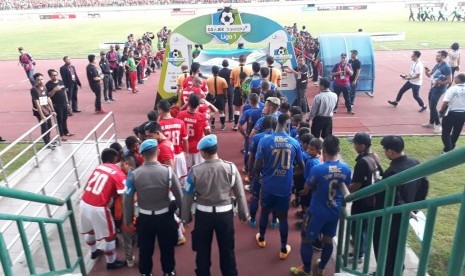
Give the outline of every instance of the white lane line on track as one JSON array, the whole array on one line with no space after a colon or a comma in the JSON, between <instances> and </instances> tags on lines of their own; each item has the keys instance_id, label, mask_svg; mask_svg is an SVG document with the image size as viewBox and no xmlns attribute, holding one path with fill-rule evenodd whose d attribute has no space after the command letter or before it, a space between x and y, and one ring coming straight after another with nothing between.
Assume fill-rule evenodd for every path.
<instances>
[{"instance_id":1,"label":"white lane line on track","mask_svg":"<svg viewBox=\"0 0 465 276\"><path fill-rule=\"evenodd\" d=\"M22 83L30 80L27 79L23 79L25 80L21 80L21 84Z\"/></svg>"},{"instance_id":2,"label":"white lane line on track","mask_svg":"<svg viewBox=\"0 0 465 276\"><path fill-rule=\"evenodd\" d=\"M7 88L17 85L15 84L11 84L7 86Z\"/></svg>"}]
</instances>

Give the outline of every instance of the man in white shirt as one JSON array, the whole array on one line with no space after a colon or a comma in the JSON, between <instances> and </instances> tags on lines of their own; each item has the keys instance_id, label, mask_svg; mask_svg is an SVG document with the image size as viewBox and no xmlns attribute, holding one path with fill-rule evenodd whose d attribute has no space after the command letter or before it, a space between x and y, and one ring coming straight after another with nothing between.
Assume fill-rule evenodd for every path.
<instances>
[{"instance_id":1,"label":"man in white shirt","mask_svg":"<svg viewBox=\"0 0 465 276\"><path fill-rule=\"evenodd\" d=\"M422 77L424 69L423 64L420 59L421 54L420 51L414 51L411 57L412 61L411 69L409 74L401 74L400 77L405 80L407 80L401 88L398 93L395 101L388 101L388 103L394 106L397 106L401 99L404 93L411 89L412 89L414 99L415 99L421 108L420 108L419 112L424 112L427 108L423 101L420 97L419 94L422 83Z\"/></svg>"},{"instance_id":2,"label":"man in white shirt","mask_svg":"<svg viewBox=\"0 0 465 276\"><path fill-rule=\"evenodd\" d=\"M446 92L443 99L443 104L439 112L440 117L443 117L442 122L442 135L441 135L444 146L444 153L454 149L462 130L465 122L465 73L460 73L455 77L454 81L456 85L449 88Z\"/></svg>"}]
</instances>

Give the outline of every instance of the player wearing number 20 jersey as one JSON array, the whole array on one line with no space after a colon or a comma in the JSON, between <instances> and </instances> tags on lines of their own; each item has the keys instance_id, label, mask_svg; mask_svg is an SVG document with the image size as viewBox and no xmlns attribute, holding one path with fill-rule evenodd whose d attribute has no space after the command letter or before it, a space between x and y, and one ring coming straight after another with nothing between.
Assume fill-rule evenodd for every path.
<instances>
[{"instance_id":1,"label":"player wearing number 20 jersey","mask_svg":"<svg viewBox=\"0 0 465 276\"><path fill-rule=\"evenodd\" d=\"M107 207L112 198L124 192L126 175L117 164L100 164L94 171L88 181L84 192L82 198L83 201L90 205L98 207Z\"/></svg>"}]
</instances>

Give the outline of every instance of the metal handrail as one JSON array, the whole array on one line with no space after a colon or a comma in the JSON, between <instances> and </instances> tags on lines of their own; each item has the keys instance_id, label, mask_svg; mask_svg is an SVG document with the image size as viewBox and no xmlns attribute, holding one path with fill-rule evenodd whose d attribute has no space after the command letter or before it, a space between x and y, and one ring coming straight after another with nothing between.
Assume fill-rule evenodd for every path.
<instances>
[{"instance_id":1,"label":"metal handrail","mask_svg":"<svg viewBox=\"0 0 465 276\"><path fill-rule=\"evenodd\" d=\"M401 215L401 222L398 237L397 252L395 260L395 268L394 275L402 275L402 268L405 255L405 244L407 242L408 224L412 210L427 209L427 215L418 270L418 275L426 274L434 228L438 208L444 206L455 204L460 204L460 208L451 254L447 275L462 275L463 265L465 258L465 238L463 234L465 227L465 190L461 193L426 199L422 201L394 206L395 189L410 182L451 168L465 163L465 147L462 147L401 172L351 194L343 191L344 198L339 229L336 262L336 272L344 271L360 275L368 275L371 245L373 235L375 219L381 219L381 225L376 274L383 275L386 266L387 248L390 235L392 219L394 214ZM349 252L349 237L351 230L355 230L354 245L356 251L360 246L361 226L364 220L367 224L367 255L364 261L363 272L357 271L357 260L353 260L352 267L348 267L347 257ZM345 209L346 204L381 192L385 192L384 208L350 216ZM355 258L358 258L358 254L354 254ZM347 221L347 230L344 229Z\"/></svg>"}]
</instances>

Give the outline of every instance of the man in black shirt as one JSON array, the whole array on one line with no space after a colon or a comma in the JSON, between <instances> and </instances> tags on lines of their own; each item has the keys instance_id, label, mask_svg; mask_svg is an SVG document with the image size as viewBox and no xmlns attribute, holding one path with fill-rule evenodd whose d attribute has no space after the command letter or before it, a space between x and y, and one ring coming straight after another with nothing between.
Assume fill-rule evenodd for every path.
<instances>
[{"instance_id":1,"label":"man in black shirt","mask_svg":"<svg viewBox=\"0 0 465 276\"><path fill-rule=\"evenodd\" d=\"M352 182L349 187L350 192L352 193L369 186L376 181L381 179L382 171L379 161L379 156L371 151L371 136L365 132L360 132L355 134L355 135L350 141L354 143L354 148L358 155L356 159L356 163L353 172ZM351 208L351 215L360 214L374 210L375 204L374 197L372 196L360 200L354 201ZM365 252L366 245L367 225L367 221L364 220L361 227L360 246L357 257L359 263L362 263ZM355 225L352 225L351 232L352 238L354 241L358 238L356 236ZM349 257L349 261L353 261L355 257L355 253L352 253Z\"/></svg>"},{"instance_id":2,"label":"man in black shirt","mask_svg":"<svg viewBox=\"0 0 465 276\"><path fill-rule=\"evenodd\" d=\"M308 112L308 104L306 96L307 86L307 82L309 70L306 64L305 63L305 57L301 55L298 59L298 65L295 69L285 68L286 72L295 74L296 78L297 89L298 93L298 97L296 101L296 106L300 106L304 114Z\"/></svg>"},{"instance_id":3,"label":"man in black shirt","mask_svg":"<svg viewBox=\"0 0 465 276\"><path fill-rule=\"evenodd\" d=\"M48 132L52 127L52 123L51 119L47 119L50 115L55 114L52 101L48 96L46 89L44 85L44 79L42 73L36 73L33 77L35 85L31 88L30 92L31 96L33 114L38 120L41 125L41 133L43 136L43 141L49 148L54 149L56 146L55 142L50 143L50 132Z\"/></svg>"},{"instance_id":4,"label":"man in black shirt","mask_svg":"<svg viewBox=\"0 0 465 276\"><path fill-rule=\"evenodd\" d=\"M53 104L56 115L59 132L62 141L67 141L66 136L73 136L74 134L69 132L67 125L68 112L68 99L66 91L66 88L61 80L58 79L58 72L54 69L49 69L48 72L50 79L45 85L47 93L51 100Z\"/></svg>"},{"instance_id":5,"label":"man in black shirt","mask_svg":"<svg viewBox=\"0 0 465 276\"><path fill-rule=\"evenodd\" d=\"M78 87L82 89L82 85L76 72L75 66L71 64L70 58L67 56L63 57L64 65L60 67L60 74L63 82L67 90L68 103L71 104L72 112L77 113L82 112L78 108L78 104L77 95Z\"/></svg>"},{"instance_id":6,"label":"man in black shirt","mask_svg":"<svg viewBox=\"0 0 465 276\"><path fill-rule=\"evenodd\" d=\"M387 178L415 166L419 164L419 161L404 154L404 142L402 137L391 135L383 138L381 144L384 148L386 157L391 161L390 165L386 170L383 177ZM400 205L422 200L426 198L428 187L428 179L422 178L397 187L395 192L394 205ZM397 246L402 218L402 214L397 213L392 215L392 220L389 239L388 243L386 265L384 276L391 276L394 274L395 262L397 251ZM373 242L375 257L378 258L379 252L379 245L382 226L382 217L377 217L375 221L375 227L374 231ZM385 192L376 194L376 205L375 209L384 209Z\"/></svg>"},{"instance_id":7,"label":"man in black shirt","mask_svg":"<svg viewBox=\"0 0 465 276\"><path fill-rule=\"evenodd\" d=\"M351 53L351 58L348 63L352 66L353 73L350 77L350 95L352 104L354 105L357 86L361 71L361 63L357 57L358 53L358 51L356 50L352 50Z\"/></svg>"},{"instance_id":8,"label":"man in black shirt","mask_svg":"<svg viewBox=\"0 0 465 276\"><path fill-rule=\"evenodd\" d=\"M101 81L103 77L101 72L97 66L95 60L95 55L91 54L92 55L88 55L89 64L87 65L86 70L88 82L91 89L94 93L96 97L95 100L95 110L96 114L105 114L106 112L101 107L101 88L100 81Z\"/></svg>"},{"instance_id":9,"label":"man in black shirt","mask_svg":"<svg viewBox=\"0 0 465 276\"><path fill-rule=\"evenodd\" d=\"M222 63L223 68L219 71L219 76L225 79L228 84L227 102L228 110L228 119L229 123L234 121L233 114L234 109L233 108L233 86L230 81L231 69L228 68L229 64L228 60L224 59Z\"/></svg>"},{"instance_id":10,"label":"man in black shirt","mask_svg":"<svg viewBox=\"0 0 465 276\"><path fill-rule=\"evenodd\" d=\"M99 63L99 65L102 71L103 75L103 88L104 86L103 92L105 103L109 103L109 101L114 101L112 93L114 89L113 84L113 75L112 77L113 72L110 67L110 65L107 59L106 55L104 51L103 50L100 54L101 59Z\"/></svg>"}]
</instances>

